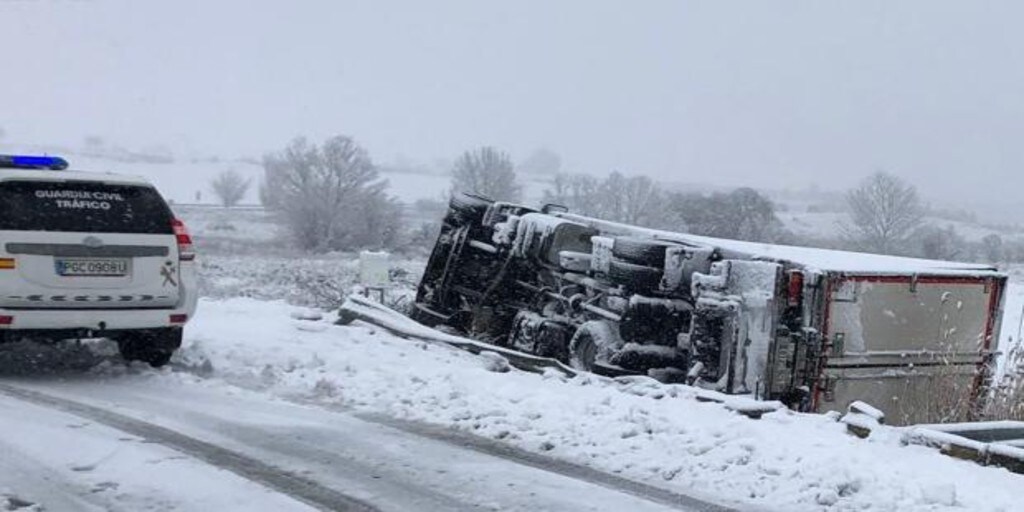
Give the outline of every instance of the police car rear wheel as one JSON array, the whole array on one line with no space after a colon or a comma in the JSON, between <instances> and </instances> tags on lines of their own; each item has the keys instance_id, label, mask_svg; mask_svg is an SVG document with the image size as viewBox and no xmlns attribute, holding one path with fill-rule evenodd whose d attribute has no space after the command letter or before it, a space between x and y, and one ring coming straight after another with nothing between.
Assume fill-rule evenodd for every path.
<instances>
[{"instance_id":1,"label":"police car rear wheel","mask_svg":"<svg viewBox=\"0 0 1024 512\"><path fill-rule=\"evenodd\" d=\"M175 328L159 329L135 331L119 335L116 339L121 356L126 362L137 361L144 362L155 368L164 366L169 362L175 350L180 347L182 338L182 330Z\"/></svg>"}]
</instances>

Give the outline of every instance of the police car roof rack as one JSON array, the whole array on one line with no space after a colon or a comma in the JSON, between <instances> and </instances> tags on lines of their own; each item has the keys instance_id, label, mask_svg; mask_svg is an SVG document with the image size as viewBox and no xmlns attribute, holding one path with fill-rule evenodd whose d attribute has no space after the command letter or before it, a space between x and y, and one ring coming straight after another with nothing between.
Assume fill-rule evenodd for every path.
<instances>
[{"instance_id":1,"label":"police car roof rack","mask_svg":"<svg viewBox=\"0 0 1024 512\"><path fill-rule=\"evenodd\" d=\"M0 155L0 168L19 169L63 170L67 169L69 165L67 161L61 157L49 156L15 155Z\"/></svg>"}]
</instances>

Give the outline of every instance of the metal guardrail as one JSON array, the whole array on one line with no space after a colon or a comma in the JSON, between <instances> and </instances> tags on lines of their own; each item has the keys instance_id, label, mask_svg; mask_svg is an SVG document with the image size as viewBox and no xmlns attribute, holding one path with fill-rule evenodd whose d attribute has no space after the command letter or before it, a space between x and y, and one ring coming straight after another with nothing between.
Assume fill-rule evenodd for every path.
<instances>
[{"instance_id":1,"label":"metal guardrail","mask_svg":"<svg viewBox=\"0 0 1024 512\"><path fill-rule=\"evenodd\" d=\"M981 465L1001 467L1018 474L1024 474L1024 422L1012 421L999 421L946 424L914 425L902 427L883 427L880 419L851 408L850 412L841 419L850 433L861 438L868 438L876 428L892 428L901 433L902 444L923 446L937 449L940 453L963 460L971 461Z\"/></svg>"},{"instance_id":2,"label":"metal guardrail","mask_svg":"<svg viewBox=\"0 0 1024 512\"><path fill-rule=\"evenodd\" d=\"M581 374L626 385L639 380L654 380L647 377L629 376L612 378L591 374L574 369L555 359L542 357L441 332L418 323L395 311L362 295L350 295L339 311L339 324L346 325L356 321L360 321L380 327L401 338L444 344L476 354L486 352L498 354L507 360L511 366L521 370L536 373L555 371L567 377L574 377ZM756 420L765 414L785 408L780 402L756 400L740 396L727 395L713 391L685 386L690 392L685 394L698 401L717 403L729 410Z\"/></svg>"},{"instance_id":3,"label":"metal guardrail","mask_svg":"<svg viewBox=\"0 0 1024 512\"><path fill-rule=\"evenodd\" d=\"M902 432L901 441L906 445L917 445L935 448L945 455L975 462L981 465L1001 467L1016 473L1024 474L1024 422L1006 421L896 427L884 426L882 414L866 404L855 402L848 413L840 419L851 434L866 439L876 428L891 428ZM585 373L570 367L554 359L537 356L441 332L418 323L398 312L360 295L351 295L340 310L338 323L345 325L358 321L378 326L401 338L447 345L476 354L487 352L502 355L514 368L535 373L555 371L567 377L572 377ZM686 395L699 401L719 403L725 408L753 419L784 408L780 402L755 400L686 386L691 392ZM626 385L633 381L647 377L625 377L611 378L591 374L593 378L604 379Z\"/></svg>"}]
</instances>

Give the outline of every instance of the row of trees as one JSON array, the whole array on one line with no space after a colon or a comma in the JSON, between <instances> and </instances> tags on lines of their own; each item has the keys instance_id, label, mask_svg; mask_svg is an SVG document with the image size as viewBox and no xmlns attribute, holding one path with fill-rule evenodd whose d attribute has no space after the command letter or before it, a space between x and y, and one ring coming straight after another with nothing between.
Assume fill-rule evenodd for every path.
<instances>
[{"instance_id":1,"label":"row of trees","mask_svg":"<svg viewBox=\"0 0 1024 512\"><path fill-rule=\"evenodd\" d=\"M545 168L556 169L543 196L544 202L559 204L581 214L640 226L678 230L700 235L741 240L795 244L948 260L981 260L993 263L1024 258L1024 248L1005 244L999 235L991 234L976 242L968 242L951 226L941 227L925 222L927 211L914 186L889 173L879 172L867 178L857 187L847 192L845 202L838 209L849 213L849 219L836 225L836 236L823 239L803 239L786 230L776 214L776 206L767 198L751 188L705 194L694 192L667 192L648 176L626 176L615 171L602 179L591 175L557 172L558 159L545 154L533 161L555 163ZM473 192L493 198L516 201L521 198L522 187L517 183L514 169L509 156L490 147L460 158L453 173L452 190Z\"/></svg>"},{"instance_id":2,"label":"row of trees","mask_svg":"<svg viewBox=\"0 0 1024 512\"><path fill-rule=\"evenodd\" d=\"M382 178L365 149L348 136L335 136L319 146L303 138L296 138L283 151L266 154L263 159L264 177L259 190L260 200L265 207L279 214L294 241L303 250L319 252L368 248L395 248L403 244L403 206L387 193L388 182ZM521 201L522 187L518 184L511 160L507 154L489 146L460 155L452 170L452 191L461 190L509 201ZM243 200L252 183L230 168L216 176L209 185L221 204L228 208ZM406 240L423 245L431 242L436 230L436 221L429 221L407 232ZM432 217L440 218L440 208L428 201ZM541 161L538 165L551 163Z\"/></svg>"},{"instance_id":3,"label":"row of trees","mask_svg":"<svg viewBox=\"0 0 1024 512\"><path fill-rule=\"evenodd\" d=\"M423 225L406 230L403 221L403 205L387 193L389 183L383 179L364 148L348 136L336 136L319 146L299 137L282 151L265 155L263 159L264 178L260 188L260 199L264 206L280 215L295 242L303 250L319 252L368 248L397 248L411 243L425 245L433 242L439 213ZM455 162L452 171L452 191L466 191L505 201L520 201L523 195L511 159L507 154L490 146L463 153ZM250 184L230 170L217 177L211 186L224 205L233 206L244 196ZM551 160L542 157L533 163L537 166L551 165Z\"/></svg>"},{"instance_id":4,"label":"row of trees","mask_svg":"<svg viewBox=\"0 0 1024 512\"><path fill-rule=\"evenodd\" d=\"M940 259L1000 262L1024 257L1024 248L1004 243L998 235L989 235L979 242L969 243L951 227L938 227L924 222L926 210L913 186L888 173L878 172L847 193L844 207L849 213L849 220L838 224L835 237L818 240L801 239L784 229L772 201L751 188L740 188L727 192L704 193L669 191L647 176L627 176L616 171L604 177L561 172L558 156L549 151L539 151L519 165L523 172L551 177L548 189L543 192L543 202L564 205L574 212L623 223L723 238L776 243L790 243ZM301 249L312 251L346 250L431 244L445 203L428 199L413 206L427 219L410 229L403 222L403 206L387 192L388 188L366 151L350 137L336 136L318 146L300 137L283 150L263 156L264 176L259 192L263 205L278 213ZM522 202L523 190L510 155L492 147L483 147L460 154L452 166L450 192L469 192L504 201ZM236 205L248 191L252 183L231 169L217 176L211 183L212 190L226 207Z\"/></svg>"},{"instance_id":5,"label":"row of trees","mask_svg":"<svg viewBox=\"0 0 1024 512\"><path fill-rule=\"evenodd\" d=\"M777 216L772 202L751 188L742 188L726 193L710 194L667 192L656 182L647 176L626 176L616 171L603 178L585 174L558 172L559 160L547 152L538 152L527 160L528 168L545 168L553 171L549 188L543 192L543 202L563 205L575 212L612 221L647 227L680 230L702 235L755 241L778 242L789 238ZM511 158L507 154L489 147L463 154L456 162L452 174L451 192L470 192L498 200L521 201L522 193Z\"/></svg>"},{"instance_id":6,"label":"row of trees","mask_svg":"<svg viewBox=\"0 0 1024 512\"><path fill-rule=\"evenodd\" d=\"M751 188L739 188L727 193L666 192L648 176L625 176L615 171L602 179L583 174L558 174L553 178L551 187L544 194L545 202L560 204L586 215L634 225L683 231L699 235L754 241L781 242L790 238L776 215L773 203Z\"/></svg>"}]
</instances>

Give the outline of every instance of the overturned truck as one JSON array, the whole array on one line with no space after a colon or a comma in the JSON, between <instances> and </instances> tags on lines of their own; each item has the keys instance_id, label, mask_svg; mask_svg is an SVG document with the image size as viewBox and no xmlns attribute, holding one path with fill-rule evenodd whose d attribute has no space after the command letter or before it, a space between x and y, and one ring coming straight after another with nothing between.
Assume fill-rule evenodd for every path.
<instances>
[{"instance_id":1,"label":"overturned truck","mask_svg":"<svg viewBox=\"0 0 1024 512\"><path fill-rule=\"evenodd\" d=\"M994 366L1006 276L987 266L723 240L635 227L574 214L553 205L538 210L459 193L453 197L417 293L413 318L426 325L447 327L483 341L560 360L574 367L610 376L647 375L668 382L682 382L722 392L778 400L799 411L841 411L858 399L882 408L892 424L962 418L979 409Z\"/></svg>"}]
</instances>

